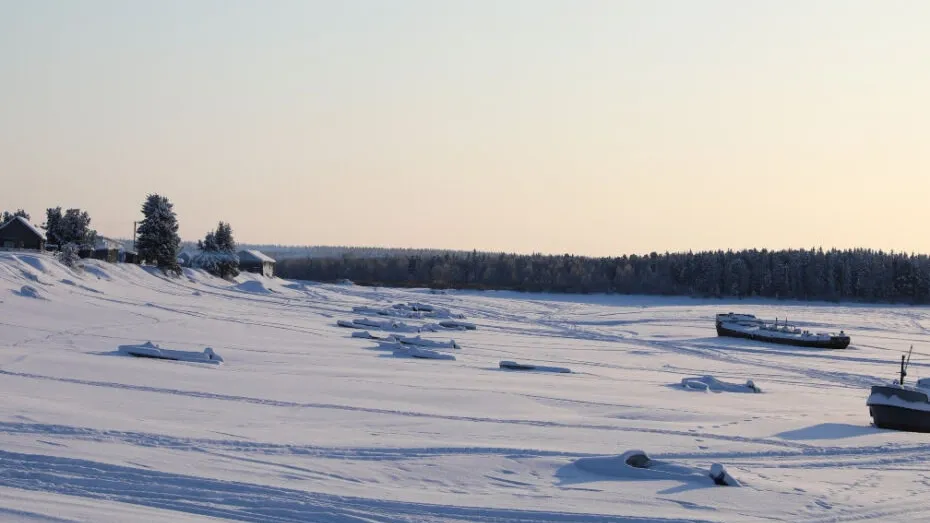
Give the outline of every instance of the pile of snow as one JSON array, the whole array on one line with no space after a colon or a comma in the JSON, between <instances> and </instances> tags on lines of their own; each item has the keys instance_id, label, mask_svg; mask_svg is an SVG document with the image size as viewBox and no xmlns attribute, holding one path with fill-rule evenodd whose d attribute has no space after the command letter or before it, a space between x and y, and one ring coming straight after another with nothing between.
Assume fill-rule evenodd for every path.
<instances>
[{"instance_id":1,"label":"pile of snow","mask_svg":"<svg viewBox=\"0 0 930 523\"><path fill-rule=\"evenodd\" d=\"M726 486L741 486L741 484L734 478L730 475L723 465L716 463L711 466L709 475L717 485Z\"/></svg>"},{"instance_id":2,"label":"pile of snow","mask_svg":"<svg viewBox=\"0 0 930 523\"><path fill-rule=\"evenodd\" d=\"M448 360L456 360L455 355L444 353L415 346L402 346L393 350L393 355L397 357L409 357L423 359Z\"/></svg>"},{"instance_id":3,"label":"pile of snow","mask_svg":"<svg viewBox=\"0 0 930 523\"><path fill-rule=\"evenodd\" d=\"M37 288L29 285L23 285L19 291L14 291L18 296L37 299L46 299Z\"/></svg>"},{"instance_id":4,"label":"pile of snow","mask_svg":"<svg viewBox=\"0 0 930 523\"><path fill-rule=\"evenodd\" d=\"M708 375L709 376L683 378L681 381L681 386L687 389L704 391L721 392L758 393L763 391L754 384L753 380L749 380L743 385L725 382Z\"/></svg>"},{"instance_id":5,"label":"pile of snow","mask_svg":"<svg viewBox=\"0 0 930 523\"><path fill-rule=\"evenodd\" d=\"M104 270L100 267L91 262L93 260L84 260L84 266L83 268L84 272L88 273L102 280L111 281L112 279L108 272Z\"/></svg>"},{"instance_id":6,"label":"pile of snow","mask_svg":"<svg viewBox=\"0 0 930 523\"><path fill-rule=\"evenodd\" d=\"M179 361L216 364L223 364L223 358L216 354L213 349L209 347L205 348L203 352L174 350L162 348L150 341L148 341L142 344L132 345L123 345L119 346L119 352L132 356L138 357Z\"/></svg>"},{"instance_id":7,"label":"pile of snow","mask_svg":"<svg viewBox=\"0 0 930 523\"><path fill-rule=\"evenodd\" d=\"M248 280L234 286L233 288L240 291L245 292L263 294L268 294L273 292L265 286L263 282L256 280Z\"/></svg>"},{"instance_id":8,"label":"pile of snow","mask_svg":"<svg viewBox=\"0 0 930 523\"><path fill-rule=\"evenodd\" d=\"M37 271L44 274L50 274L51 270L45 259L37 255L25 255L21 254L13 257L17 260L31 267Z\"/></svg>"},{"instance_id":9,"label":"pile of snow","mask_svg":"<svg viewBox=\"0 0 930 523\"><path fill-rule=\"evenodd\" d=\"M629 450L618 456L588 457L576 460L575 467L587 473L621 479L640 480L675 480L725 486L742 486L739 482L731 476L721 464L715 462L707 473L695 468L652 459L644 452L640 450Z\"/></svg>"},{"instance_id":10,"label":"pile of snow","mask_svg":"<svg viewBox=\"0 0 930 523\"><path fill-rule=\"evenodd\" d=\"M562 367L548 366L543 366L531 364L522 364L517 362L506 360L504 360L499 362L499 367L506 370L536 371L541 372L564 373L572 373L571 369Z\"/></svg>"}]
</instances>

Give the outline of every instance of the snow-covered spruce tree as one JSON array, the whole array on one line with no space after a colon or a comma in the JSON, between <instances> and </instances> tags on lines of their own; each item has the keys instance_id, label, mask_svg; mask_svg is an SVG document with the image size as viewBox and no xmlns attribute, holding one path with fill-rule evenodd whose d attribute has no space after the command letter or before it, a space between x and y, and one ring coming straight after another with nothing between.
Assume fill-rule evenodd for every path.
<instances>
[{"instance_id":1,"label":"snow-covered spruce tree","mask_svg":"<svg viewBox=\"0 0 930 523\"><path fill-rule=\"evenodd\" d=\"M198 247L201 252L193 259L193 265L221 278L229 278L237 276L239 272L238 268L239 260L235 252L235 243L233 239L231 226L227 223L219 222L217 229L207 233L203 241L198 242Z\"/></svg>"},{"instance_id":2,"label":"snow-covered spruce tree","mask_svg":"<svg viewBox=\"0 0 930 523\"><path fill-rule=\"evenodd\" d=\"M180 267L177 258L180 242L177 219L173 207L166 197L155 194L149 194L141 209L144 216L138 227L136 246L140 259L144 262L153 263L165 273L181 274Z\"/></svg>"},{"instance_id":3,"label":"snow-covered spruce tree","mask_svg":"<svg viewBox=\"0 0 930 523\"><path fill-rule=\"evenodd\" d=\"M77 208L68 209L63 215L60 207L46 209L46 223L42 226L46 231L46 235L49 243L56 245L59 251L64 251L67 246L69 252L61 257L62 262L69 266L73 266L78 253L83 250L92 249L96 241L97 232L90 228L91 219L88 213Z\"/></svg>"},{"instance_id":4,"label":"snow-covered spruce tree","mask_svg":"<svg viewBox=\"0 0 930 523\"><path fill-rule=\"evenodd\" d=\"M12 213L4 210L0 219L0 225L5 224L10 221L16 217L22 217L28 221L30 220L30 216L25 210L19 209Z\"/></svg>"}]
</instances>

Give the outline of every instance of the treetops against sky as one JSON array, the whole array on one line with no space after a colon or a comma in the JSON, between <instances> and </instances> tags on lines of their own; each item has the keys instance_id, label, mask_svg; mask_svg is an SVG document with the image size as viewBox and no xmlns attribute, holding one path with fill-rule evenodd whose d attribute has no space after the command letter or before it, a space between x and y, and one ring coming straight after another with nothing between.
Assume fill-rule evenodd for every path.
<instances>
[{"instance_id":1,"label":"treetops against sky","mask_svg":"<svg viewBox=\"0 0 930 523\"><path fill-rule=\"evenodd\" d=\"M128 236L139 217L138 194L171 194L183 238L195 241L214 226L221 206L243 243L406 246L599 255L726 248L861 247L930 252L930 237L921 231L930 214L923 200L930 189L930 158L924 146L930 114L929 3L919 0L893 1L744 2L739 0L619 2L512 1L276 2L274 7L243 0L191 2L0 2L0 172L5 173L0 208L39 210L53 204L90 210L97 230L109 236Z\"/></svg>"}]
</instances>

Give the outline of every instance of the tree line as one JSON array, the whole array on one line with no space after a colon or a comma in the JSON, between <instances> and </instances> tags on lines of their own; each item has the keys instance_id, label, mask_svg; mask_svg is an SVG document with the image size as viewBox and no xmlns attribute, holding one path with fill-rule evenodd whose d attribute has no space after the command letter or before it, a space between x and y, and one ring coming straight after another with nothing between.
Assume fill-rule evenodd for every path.
<instances>
[{"instance_id":1,"label":"tree line","mask_svg":"<svg viewBox=\"0 0 930 523\"><path fill-rule=\"evenodd\" d=\"M394 256L374 258L347 256L324 258L283 259L277 263L276 273L284 278L323 281L351 280L362 285L473 289L492 289L537 292L681 295L700 297L760 297L804 300L855 301L923 304L930 303L930 256L865 249L829 250L819 249L753 250L668 253L599 258L568 255L529 255L450 252L428 256Z\"/></svg>"}]
</instances>

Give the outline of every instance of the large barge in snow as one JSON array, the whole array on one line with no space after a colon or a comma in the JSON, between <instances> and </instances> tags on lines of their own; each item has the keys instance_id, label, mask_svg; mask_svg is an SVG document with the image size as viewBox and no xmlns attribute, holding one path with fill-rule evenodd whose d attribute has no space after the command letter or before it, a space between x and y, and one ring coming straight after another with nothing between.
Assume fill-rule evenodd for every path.
<instances>
[{"instance_id":1,"label":"large barge in snow","mask_svg":"<svg viewBox=\"0 0 930 523\"><path fill-rule=\"evenodd\" d=\"M838 333L816 333L798 328L788 326L786 321L784 325L779 325L777 321L773 324L768 324L751 314L737 314L736 313L716 314L716 328L718 336L736 337L772 343L816 348L835 349L845 349L850 343L850 337L842 331Z\"/></svg>"}]
</instances>

